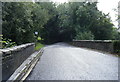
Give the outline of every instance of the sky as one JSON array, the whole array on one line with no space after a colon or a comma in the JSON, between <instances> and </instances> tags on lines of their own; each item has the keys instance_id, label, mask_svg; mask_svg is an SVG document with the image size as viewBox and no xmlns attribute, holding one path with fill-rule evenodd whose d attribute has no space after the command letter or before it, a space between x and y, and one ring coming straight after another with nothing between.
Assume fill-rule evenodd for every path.
<instances>
[{"instance_id":1,"label":"sky","mask_svg":"<svg viewBox=\"0 0 120 82\"><path fill-rule=\"evenodd\" d=\"M98 6L97 4L99 10L106 14L109 13L112 21L117 28L118 26L118 21L116 21L118 12L117 13L118 9L118 3L120 0L98 0L99 4L98 2ZM117 9L117 11L114 11L114 9Z\"/></svg>"},{"instance_id":2,"label":"sky","mask_svg":"<svg viewBox=\"0 0 120 82\"><path fill-rule=\"evenodd\" d=\"M106 14L110 13L109 14L110 16L112 21L116 28L117 27L118 29L118 23L116 19L117 19L117 16L118 12L113 10L116 9L116 11L118 7L118 3L120 0L98 0L99 4L98 2L98 6L97 4L99 10ZM51 1L63 3L68 1L66 0L53 0Z\"/></svg>"}]
</instances>

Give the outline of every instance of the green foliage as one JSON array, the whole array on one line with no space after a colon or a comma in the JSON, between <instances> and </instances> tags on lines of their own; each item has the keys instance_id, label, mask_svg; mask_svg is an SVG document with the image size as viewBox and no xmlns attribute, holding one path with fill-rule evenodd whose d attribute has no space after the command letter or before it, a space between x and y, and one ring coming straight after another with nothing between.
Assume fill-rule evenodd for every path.
<instances>
[{"instance_id":1,"label":"green foliage","mask_svg":"<svg viewBox=\"0 0 120 82\"><path fill-rule=\"evenodd\" d=\"M94 39L94 35L89 31L90 32L82 32L84 33L80 32L78 33L75 38L77 40L93 40Z\"/></svg>"},{"instance_id":2,"label":"green foliage","mask_svg":"<svg viewBox=\"0 0 120 82\"><path fill-rule=\"evenodd\" d=\"M3 10L3 36L4 34L3 38L9 38L11 39L18 44L21 44L31 42L35 42L37 38L36 38L34 33L37 32L38 32L38 36L36 37L40 36L41 37L43 33L42 30L44 30L44 26L49 23L47 22L52 19L53 19L54 16L55 18L56 13L55 13L56 11L55 5L52 3L23 3L19 2L15 3L14 2L6 3L8 2L3 2L2 6ZM54 10L55 12L53 12Z\"/></svg>"},{"instance_id":3,"label":"green foliage","mask_svg":"<svg viewBox=\"0 0 120 82\"><path fill-rule=\"evenodd\" d=\"M114 52L116 53L120 53L120 40L116 41L113 42L114 46Z\"/></svg>"},{"instance_id":4,"label":"green foliage","mask_svg":"<svg viewBox=\"0 0 120 82\"><path fill-rule=\"evenodd\" d=\"M30 42L34 42L42 40L43 41L46 43L54 43L60 41L70 41L74 39L79 40L94 40L92 39L99 40L111 40L109 39L115 40L119 40L120 38L120 33L118 33L116 29L114 29L110 19L109 14L105 14L98 10L97 8L97 4L96 2L92 3L86 2L73 2L65 3L57 5L51 2L43 2L29 3L13 2L7 3L9 2L3 2L2 5L3 13L2 11L3 17L2 15L3 23L3 27L2 31L4 36L2 37L5 38L10 39L17 44L21 44ZM35 36L35 32L38 32L37 36L36 34Z\"/></svg>"},{"instance_id":5,"label":"green foliage","mask_svg":"<svg viewBox=\"0 0 120 82\"><path fill-rule=\"evenodd\" d=\"M15 43L20 44L34 41L33 27L32 24L31 16L29 8L26 8L26 4L28 3L15 3L13 2L9 3L5 2L5 4L4 2L2 6L3 8L3 30L2 28L3 32L2 30L4 36L2 37L5 38L9 38L13 40L11 41L17 42Z\"/></svg>"},{"instance_id":6,"label":"green foliage","mask_svg":"<svg viewBox=\"0 0 120 82\"><path fill-rule=\"evenodd\" d=\"M37 39L38 41L42 40L41 37L38 37Z\"/></svg>"},{"instance_id":7,"label":"green foliage","mask_svg":"<svg viewBox=\"0 0 120 82\"><path fill-rule=\"evenodd\" d=\"M40 48L44 47L44 45L38 42L34 45L36 45L35 48L35 50L39 50Z\"/></svg>"},{"instance_id":8,"label":"green foliage","mask_svg":"<svg viewBox=\"0 0 120 82\"><path fill-rule=\"evenodd\" d=\"M113 40L120 40L120 31L119 33L117 28L113 28L113 33L112 31L113 36Z\"/></svg>"},{"instance_id":9,"label":"green foliage","mask_svg":"<svg viewBox=\"0 0 120 82\"><path fill-rule=\"evenodd\" d=\"M74 20L77 26L78 24L81 28L81 32L86 30L91 31L94 36L94 39L99 40L105 40L112 39L112 29L113 25L110 20L109 15L106 15L101 12L97 9L97 3L82 3L85 5L78 6L77 10L75 11L74 11L76 16Z\"/></svg>"},{"instance_id":10,"label":"green foliage","mask_svg":"<svg viewBox=\"0 0 120 82\"><path fill-rule=\"evenodd\" d=\"M98 10L97 8L97 4L96 2L92 3L82 2L74 2L72 3L66 3L62 4L57 7L59 11L58 10L59 16L59 22L60 32L62 31L63 32L62 35L65 31L64 37L65 36L68 34L67 39L67 41L69 36L69 40L75 39L84 40L82 39L89 40L95 39L98 40L107 40L114 39L112 38L116 36L113 33L113 28L113 24L112 24L110 19L109 14L105 14ZM118 31L114 31L115 32L116 32Z\"/></svg>"},{"instance_id":11,"label":"green foliage","mask_svg":"<svg viewBox=\"0 0 120 82\"><path fill-rule=\"evenodd\" d=\"M0 41L1 45L2 43L2 48L6 48L16 46L16 43L14 41L13 43L11 39L2 39L2 41Z\"/></svg>"}]
</instances>

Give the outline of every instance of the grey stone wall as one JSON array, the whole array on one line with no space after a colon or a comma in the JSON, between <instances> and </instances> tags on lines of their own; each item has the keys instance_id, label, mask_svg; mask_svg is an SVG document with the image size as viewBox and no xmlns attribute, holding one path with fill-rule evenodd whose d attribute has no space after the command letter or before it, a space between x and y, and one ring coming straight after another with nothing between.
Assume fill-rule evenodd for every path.
<instances>
[{"instance_id":1,"label":"grey stone wall","mask_svg":"<svg viewBox=\"0 0 120 82\"><path fill-rule=\"evenodd\" d=\"M113 47L113 42L110 40L80 40L76 41L73 41L69 43L71 44L78 47L84 47L88 48L95 49L108 52L114 52Z\"/></svg>"},{"instance_id":2,"label":"grey stone wall","mask_svg":"<svg viewBox=\"0 0 120 82\"><path fill-rule=\"evenodd\" d=\"M2 80L7 80L14 72L22 63L24 61L34 52L35 44L33 43L27 43L29 44L24 44L19 46L11 47L13 48L0 49L0 50L2 57L2 64L1 63L0 65L2 65L1 68L2 66Z\"/></svg>"}]
</instances>

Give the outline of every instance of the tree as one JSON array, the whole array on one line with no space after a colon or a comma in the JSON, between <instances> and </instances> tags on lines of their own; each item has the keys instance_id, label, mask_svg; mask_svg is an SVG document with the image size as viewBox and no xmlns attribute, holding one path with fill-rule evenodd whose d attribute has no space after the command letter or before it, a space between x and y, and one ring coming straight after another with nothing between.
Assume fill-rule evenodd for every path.
<instances>
[{"instance_id":1,"label":"tree","mask_svg":"<svg viewBox=\"0 0 120 82\"><path fill-rule=\"evenodd\" d=\"M97 2L92 3L86 2L82 2L84 3L70 3L71 11L73 11L70 17L72 18L72 22L74 23L72 23L74 26L74 28L80 28L76 30L78 31L82 33L79 33L80 34L86 32L91 32L92 34L93 37L94 35L94 39L99 40L105 40L112 39L112 32L113 24L111 22L110 18L108 14L107 15L101 12L97 9ZM79 32L76 32L76 36L78 37L78 33Z\"/></svg>"},{"instance_id":2,"label":"tree","mask_svg":"<svg viewBox=\"0 0 120 82\"><path fill-rule=\"evenodd\" d=\"M11 3L4 2L2 6L3 10L3 38L10 39L18 44L28 43L29 42L33 42L39 37L46 43L53 43L61 41L72 41L73 39L80 40L94 40L92 39L99 40L103 40L118 39L117 35L119 35L119 33L114 29L113 25L109 16L109 14L105 14L98 10L97 7L97 2L89 2L86 0L86 2L73 2L58 4L60 5L50 2L37 2L33 3L9 2ZM35 35L35 32L39 33L37 34L39 35Z\"/></svg>"},{"instance_id":3,"label":"tree","mask_svg":"<svg viewBox=\"0 0 120 82\"><path fill-rule=\"evenodd\" d=\"M3 21L3 38L12 39L12 41L17 42L15 43L20 44L34 41L33 27L32 26L31 14L29 14L29 9L26 9L25 5L27 4L25 3L16 3L14 2L6 3L7 2L3 3L2 8L3 6L3 11L2 15L3 13L3 19L2 17Z\"/></svg>"}]
</instances>

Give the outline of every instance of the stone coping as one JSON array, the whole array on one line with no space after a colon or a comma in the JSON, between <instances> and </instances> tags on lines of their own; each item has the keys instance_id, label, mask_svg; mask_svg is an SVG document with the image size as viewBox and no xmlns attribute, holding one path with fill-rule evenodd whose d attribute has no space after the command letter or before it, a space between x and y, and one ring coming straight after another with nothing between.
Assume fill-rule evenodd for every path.
<instances>
[{"instance_id":1,"label":"stone coping","mask_svg":"<svg viewBox=\"0 0 120 82\"><path fill-rule=\"evenodd\" d=\"M78 41L87 42L113 42L113 40L73 40L73 42L80 42Z\"/></svg>"},{"instance_id":2,"label":"stone coping","mask_svg":"<svg viewBox=\"0 0 120 82\"><path fill-rule=\"evenodd\" d=\"M24 44L17 46L12 47L10 48L0 49L0 55L1 53L8 54L9 54L14 51L18 51L32 45L35 45L35 43L26 43L28 44Z\"/></svg>"}]
</instances>

